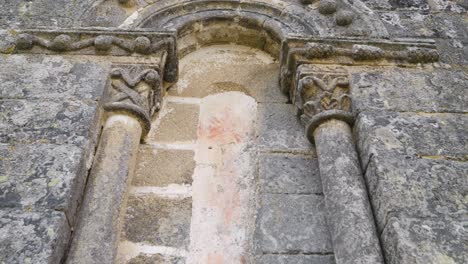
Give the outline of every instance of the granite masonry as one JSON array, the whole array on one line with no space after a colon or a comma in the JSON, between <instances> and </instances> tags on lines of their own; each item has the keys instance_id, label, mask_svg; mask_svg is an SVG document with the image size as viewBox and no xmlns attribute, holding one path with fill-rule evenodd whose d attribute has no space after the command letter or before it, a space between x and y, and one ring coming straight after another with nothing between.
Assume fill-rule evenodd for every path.
<instances>
[{"instance_id":1,"label":"granite masonry","mask_svg":"<svg viewBox=\"0 0 468 264\"><path fill-rule=\"evenodd\" d=\"M468 260L468 0L80 0L0 0L0 263L76 263L311 264L463 264Z\"/></svg>"}]
</instances>

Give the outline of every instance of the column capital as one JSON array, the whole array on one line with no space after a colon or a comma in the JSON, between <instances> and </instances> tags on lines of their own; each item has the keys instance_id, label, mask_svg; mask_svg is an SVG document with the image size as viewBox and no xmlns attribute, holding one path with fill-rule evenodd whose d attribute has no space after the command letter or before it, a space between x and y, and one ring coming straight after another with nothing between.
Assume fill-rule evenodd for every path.
<instances>
[{"instance_id":1,"label":"column capital","mask_svg":"<svg viewBox=\"0 0 468 264\"><path fill-rule=\"evenodd\" d=\"M344 121L352 125L354 121L354 116L351 111L352 105L352 99L350 91L350 84L348 74L343 68L339 67L335 68L327 67L317 68L310 65L301 65L297 71L295 87L291 94L293 102L297 108L301 119L306 128L306 134L310 141L313 142L313 132L320 124L330 119L336 119Z\"/></svg>"},{"instance_id":2,"label":"column capital","mask_svg":"<svg viewBox=\"0 0 468 264\"><path fill-rule=\"evenodd\" d=\"M104 110L111 112L123 112L136 118L141 123L143 131L142 138L146 136L150 129L151 123L151 116L156 112L160 110L164 89L162 84L161 71L159 65L120 64L122 65L113 65L110 75L110 86L108 90L107 98L104 102Z\"/></svg>"}]
</instances>

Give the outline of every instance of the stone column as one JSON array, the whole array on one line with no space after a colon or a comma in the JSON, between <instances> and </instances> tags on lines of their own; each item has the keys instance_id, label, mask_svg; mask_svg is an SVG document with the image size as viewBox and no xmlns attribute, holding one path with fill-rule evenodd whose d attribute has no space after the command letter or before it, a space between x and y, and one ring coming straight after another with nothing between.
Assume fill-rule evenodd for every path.
<instances>
[{"instance_id":1,"label":"stone column","mask_svg":"<svg viewBox=\"0 0 468 264\"><path fill-rule=\"evenodd\" d=\"M351 98L349 94L349 81L345 72L316 72L304 74L299 73L299 79L294 100L300 111L302 120L306 126L306 132L310 141L315 143L319 162L319 166L326 206L328 224L330 229L336 262L338 264L373 264L384 263L369 201L356 149L353 140L351 126L354 120L351 110Z\"/></svg>"},{"instance_id":2,"label":"stone column","mask_svg":"<svg viewBox=\"0 0 468 264\"><path fill-rule=\"evenodd\" d=\"M123 219L125 204L127 196L127 190L133 175L139 144L142 137L146 136L150 127L150 116L159 109L161 98L161 80L158 68L146 66L137 66L129 67L125 65L112 70L111 77L112 78L109 99L104 105L104 109L108 111L108 117L105 123L88 182L84 200L79 216L79 221L68 257L67 263L98 264L114 263L119 239L118 235Z\"/></svg>"}]
</instances>

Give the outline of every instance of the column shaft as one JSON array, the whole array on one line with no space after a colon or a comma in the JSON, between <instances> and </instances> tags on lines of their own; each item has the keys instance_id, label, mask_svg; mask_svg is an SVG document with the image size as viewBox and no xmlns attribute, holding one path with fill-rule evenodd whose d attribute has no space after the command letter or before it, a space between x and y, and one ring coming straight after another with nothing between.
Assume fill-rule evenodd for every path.
<instances>
[{"instance_id":1,"label":"column shaft","mask_svg":"<svg viewBox=\"0 0 468 264\"><path fill-rule=\"evenodd\" d=\"M131 180L135 166L138 148L142 132L142 128L138 119L122 114L112 114L105 123L98 148L88 181L87 187L79 218L79 222L74 237L67 263L79 264L88 264L97 263L101 264L114 263L120 226L123 219L123 210L126 199L127 186Z\"/></svg>"},{"instance_id":2,"label":"column shaft","mask_svg":"<svg viewBox=\"0 0 468 264\"><path fill-rule=\"evenodd\" d=\"M333 244L335 257L338 264L373 264L384 263L374 222L360 165L352 137L351 128L346 122L333 119L323 122L313 133L318 155L319 166L327 210L327 216Z\"/></svg>"}]
</instances>

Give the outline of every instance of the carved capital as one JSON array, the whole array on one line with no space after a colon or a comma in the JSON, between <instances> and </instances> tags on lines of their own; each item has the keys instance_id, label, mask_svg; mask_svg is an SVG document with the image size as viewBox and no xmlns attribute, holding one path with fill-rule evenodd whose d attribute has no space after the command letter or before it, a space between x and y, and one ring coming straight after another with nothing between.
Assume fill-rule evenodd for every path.
<instances>
[{"instance_id":1,"label":"carved capital","mask_svg":"<svg viewBox=\"0 0 468 264\"><path fill-rule=\"evenodd\" d=\"M161 106L163 93L163 88L160 70L158 66L138 65L115 65L110 74L110 86L108 97L104 105L105 110L113 112L124 112L136 117L142 125L143 131L143 138L150 131L151 117L155 112L159 111Z\"/></svg>"},{"instance_id":2,"label":"carved capital","mask_svg":"<svg viewBox=\"0 0 468 264\"><path fill-rule=\"evenodd\" d=\"M352 38L334 39L329 39L294 37L289 37L282 43L281 60L281 74L280 78L282 91L286 94L290 93L294 77L300 64L329 64L352 65L399 65L412 66L419 63L432 63L439 60L439 55L433 40L414 40L402 41L376 40L360 41Z\"/></svg>"},{"instance_id":3,"label":"carved capital","mask_svg":"<svg viewBox=\"0 0 468 264\"><path fill-rule=\"evenodd\" d=\"M306 127L306 132L309 140L313 141L312 134L315 128L325 121L331 119L338 119L352 124L354 120L352 112L352 100L350 92L350 84L347 72L342 69L331 69L311 70L306 64L298 68L295 87L291 96L300 116L301 120Z\"/></svg>"}]
</instances>

